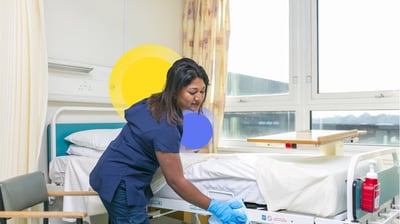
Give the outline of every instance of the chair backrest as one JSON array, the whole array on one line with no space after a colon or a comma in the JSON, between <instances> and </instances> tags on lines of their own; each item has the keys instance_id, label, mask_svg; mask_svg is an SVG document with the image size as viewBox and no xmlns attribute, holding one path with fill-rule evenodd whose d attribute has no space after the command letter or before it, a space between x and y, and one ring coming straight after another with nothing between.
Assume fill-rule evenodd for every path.
<instances>
[{"instance_id":1,"label":"chair backrest","mask_svg":"<svg viewBox=\"0 0 400 224\"><path fill-rule=\"evenodd\" d=\"M48 194L45 180L44 173L40 171L36 171L31 173L22 175L5 180L0 181L0 210L7 211L17 211L22 210L47 201L48 199Z\"/></svg>"}]
</instances>

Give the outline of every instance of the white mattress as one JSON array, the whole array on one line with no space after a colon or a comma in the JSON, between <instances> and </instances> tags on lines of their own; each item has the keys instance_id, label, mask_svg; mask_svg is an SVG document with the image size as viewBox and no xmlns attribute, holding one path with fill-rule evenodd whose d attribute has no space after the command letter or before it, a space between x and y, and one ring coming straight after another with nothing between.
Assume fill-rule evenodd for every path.
<instances>
[{"instance_id":1,"label":"white mattress","mask_svg":"<svg viewBox=\"0 0 400 224\"><path fill-rule=\"evenodd\" d=\"M189 180L205 194L218 198L231 195L238 198L242 198L245 202L260 204L267 204L269 210L273 211L284 210L326 217L333 216L346 210L346 187L345 182L349 157L306 156L302 155L284 155L244 153L236 154L205 154L183 153L181 155L185 176ZM98 159L75 156L63 156L50 163L50 177L54 182L64 184L65 190L89 190L88 175ZM175 199L180 198L167 184L159 171L153 180L152 188L156 196ZM70 197L64 200L64 210L71 211L75 208L84 209L90 214L100 214L105 210L100 206L87 206L88 202ZM361 176L366 173L366 167L362 167ZM89 200L93 201L92 196Z\"/></svg>"},{"instance_id":2,"label":"white mattress","mask_svg":"<svg viewBox=\"0 0 400 224\"><path fill-rule=\"evenodd\" d=\"M251 161L247 161L241 156L237 156L237 154L198 154L188 153L186 154L181 154L184 167L184 176L190 181L203 193L213 198L224 200L234 197L239 198L246 202L258 204L266 204L260 193L257 182L253 166ZM155 192L155 196L166 198L177 199L181 198L167 185L164 185L159 191Z\"/></svg>"}]
</instances>

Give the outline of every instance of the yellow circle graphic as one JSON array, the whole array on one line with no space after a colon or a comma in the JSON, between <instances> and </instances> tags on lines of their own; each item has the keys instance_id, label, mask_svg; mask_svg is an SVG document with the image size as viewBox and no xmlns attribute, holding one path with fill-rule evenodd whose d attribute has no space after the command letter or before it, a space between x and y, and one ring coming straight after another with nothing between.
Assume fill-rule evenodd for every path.
<instances>
[{"instance_id":1,"label":"yellow circle graphic","mask_svg":"<svg viewBox=\"0 0 400 224\"><path fill-rule=\"evenodd\" d=\"M143 45L130 50L119 59L113 68L109 81L109 93L112 104L119 114L120 116L124 117L124 110L144 98L148 97L153 93L162 91L166 80L167 71L175 61L181 57L178 53L166 47L159 45Z\"/></svg>"}]
</instances>

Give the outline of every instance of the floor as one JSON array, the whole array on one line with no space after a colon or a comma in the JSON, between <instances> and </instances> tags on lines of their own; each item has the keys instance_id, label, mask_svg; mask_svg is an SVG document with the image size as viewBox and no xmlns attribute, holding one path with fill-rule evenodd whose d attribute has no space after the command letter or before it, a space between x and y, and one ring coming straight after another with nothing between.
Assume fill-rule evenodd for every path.
<instances>
[{"instance_id":1,"label":"floor","mask_svg":"<svg viewBox=\"0 0 400 224\"><path fill-rule=\"evenodd\" d=\"M152 219L151 218L150 223L153 224L187 224L187 223L173 218L167 217L158 217L160 218ZM90 224L108 224L107 219L103 217L98 217L94 218L91 218ZM67 222L57 219L50 219L50 224L74 224L74 222ZM85 221L84 224L89 224L89 223Z\"/></svg>"},{"instance_id":2,"label":"floor","mask_svg":"<svg viewBox=\"0 0 400 224\"><path fill-rule=\"evenodd\" d=\"M151 220L151 224L185 224L187 223L173 218L167 217L158 217L160 218L153 219Z\"/></svg>"},{"instance_id":3,"label":"floor","mask_svg":"<svg viewBox=\"0 0 400 224\"><path fill-rule=\"evenodd\" d=\"M160 216L162 217L152 219L150 220L151 224L188 224L188 223L177 219L165 216ZM108 224L108 219L107 215L102 215L91 216L89 222L89 220L84 222L84 224ZM56 198L50 205L50 210L56 211L60 211L62 207L62 198ZM64 221L61 219L50 219L49 222L51 224L73 224L73 222L68 222Z\"/></svg>"}]
</instances>

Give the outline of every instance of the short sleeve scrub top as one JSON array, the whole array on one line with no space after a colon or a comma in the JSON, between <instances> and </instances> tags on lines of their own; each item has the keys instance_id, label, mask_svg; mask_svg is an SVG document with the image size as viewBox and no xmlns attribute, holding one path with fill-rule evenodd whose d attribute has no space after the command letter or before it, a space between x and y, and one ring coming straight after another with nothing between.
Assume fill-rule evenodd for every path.
<instances>
[{"instance_id":1,"label":"short sleeve scrub top","mask_svg":"<svg viewBox=\"0 0 400 224\"><path fill-rule=\"evenodd\" d=\"M127 122L116 139L112 141L100 158L96 165L90 174L90 185L100 196L104 200L111 202L117 187L121 181L125 181L128 205L137 206L145 206L153 195L150 185L153 176L159 166L159 164L155 154L156 150L174 153L179 153L180 143L183 129L181 125L169 125L164 115L158 123L148 109L147 98L133 105L125 111L125 118Z\"/></svg>"}]
</instances>

